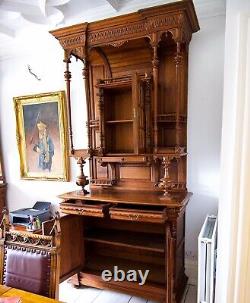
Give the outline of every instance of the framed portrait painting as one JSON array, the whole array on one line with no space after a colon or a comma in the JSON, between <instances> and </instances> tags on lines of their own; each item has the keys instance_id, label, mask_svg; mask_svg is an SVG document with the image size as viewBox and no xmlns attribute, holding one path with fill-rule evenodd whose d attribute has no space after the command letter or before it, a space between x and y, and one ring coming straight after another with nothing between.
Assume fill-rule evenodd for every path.
<instances>
[{"instance_id":1,"label":"framed portrait painting","mask_svg":"<svg viewBox=\"0 0 250 303\"><path fill-rule=\"evenodd\" d=\"M17 137L20 159L20 163L21 179L53 180L68 181L68 151L67 126L66 112L65 91L58 91L56 92L46 93L35 95L24 96L18 97L14 97L14 101L17 127Z\"/></svg>"}]
</instances>

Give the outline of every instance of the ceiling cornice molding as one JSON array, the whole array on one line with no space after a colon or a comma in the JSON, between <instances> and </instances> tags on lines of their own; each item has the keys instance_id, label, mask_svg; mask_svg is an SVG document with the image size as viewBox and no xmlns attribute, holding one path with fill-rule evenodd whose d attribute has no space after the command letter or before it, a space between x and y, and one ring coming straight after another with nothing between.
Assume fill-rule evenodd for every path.
<instances>
[{"instance_id":1,"label":"ceiling cornice molding","mask_svg":"<svg viewBox=\"0 0 250 303\"><path fill-rule=\"evenodd\" d=\"M118 11L120 6L120 1L118 0L106 0L109 5L116 11Z\"/></svg>"},{"instance_id":2,"label":"ceiling cornice molding","mask_svg":"<svg viewBox=\"0 0 250 303\"><path fill-rule=\"evenodd\" d=\"M110 5L103 6L97 10L96 8L90 9L85 12L85 15L79 16L79 15L67 20L63 24L59 24L58 27L72 25L83 22L83 20L86 22L90 22L112 17L121 15L133 12L143 8L145 8L172 2L176 2L176 0L168 0L170 1L162 0L147 0L146 2L134 0L135 1L127 0L119 0L119 10L115 11L114 9L110 9ZM218 16L222 16L226 14L226 7L225 0L196 0L194 2L197 15L199 20L200 19L214 17ZM105 1L111 1L107 0Z\"/></svg>"},{"instance_id":3,"label":"ceiling cornice molding","mask_svg":"<svg viewBox=\"0 0 250 303\"><path fill-rule=\"evenodd\" d=\"M1 23L0 24L0 31L1 33L13 38L15 38L16 34L15 31Z\"/></svg>"},{"instance_id":4,"label":"ceiling cornice molding","mask_svg":"<svg viewBox=\"0 0 250 303\"><path fill-rule=\"evenodd\" d=\"M206 18L218 16L227 14L226 13L226 0L194 0L195 9L199 19L202 18ZM164 0L154 0L140 1L142 2L127 0L123 0L122 3L122 7L123 13L126 13L125 10L128 11L135 10L148 7L153 6L164 4L168 2L174 2L177 0L172 0L168 1ZM178 0L176 1L180 1L182 0Z\"/></svg>"},{"instance_id":5,"label":"ceiling cornice molding","mask_svg":"<svg viewBox=\"0 0 250 303\"><path fill-rule=\"evenodd\" d=\"M62 27L75 24L80 23L85 21L90 22L115 16L121 15L135 11L139 9L157 5L163 4L167 2L173 2L175 1L157 0L148 0L145 2L134 0L135 1L127 0L119 0L119 10L117 11L108 4L107 1L111 0L105 0L106 2L104 6L92 9L86 10L83 14L79 14L73 18L71 18L62 23L59 24L58 27ZM225 0L194 0L194 2L198 18L201 22L205 19L218 16L224 16L226 12L225 4ZM5 39L0 39L1 46L0 53L0 61L8 59L12 57L16 57L15 53L17 48L17 44L15 36L15 32L9 30L3 23L2 34L9 35L9 37ZM47 32L49 28L51 29L55 29L55 26L52 27L44 26L44 32ZM19 32L17 32L16 37L19 37ZM19 47L19 54L22 53ZM28 48L30 51L33 48ZM32 39L30 36L30 42ZM33 23L29 23L30 25ZM67 0L60 0L65 1Z\"/></svg>"}]
</instances>

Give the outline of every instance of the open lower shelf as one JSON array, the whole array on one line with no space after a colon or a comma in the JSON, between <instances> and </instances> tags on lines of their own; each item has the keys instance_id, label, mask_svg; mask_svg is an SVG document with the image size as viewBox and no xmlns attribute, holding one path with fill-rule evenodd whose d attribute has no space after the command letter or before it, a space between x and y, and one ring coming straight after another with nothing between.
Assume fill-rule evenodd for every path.
<instances>
[{"instance_id":1,"label":"open lower shelf","mask_svg":"<svg viewBox=\"0 0 250 303\"><path fill-rule=\"evenodd\" d=\"M110 258L107 256L99 255L99 252L92 251L92 255L88 254L85 265L85 268L89 270L100 272L100 273L105 270L110 270L112 273L114 270L114 266L117 266L121 271L128 272L129 270L133 270L145 272L146 270L150 270L148 274L147 281L148 282L164 284L165 280L165 266L163 265L148 263L140 261L135 261L131 262L131 257L130 260L119 257L114 257Z\"/></svg>"},{"instance_id":2,"label":"open lower shelf","mask_svg":"<svg viewBox=\"0 0 250 303\"><path fill-rule=\"evenodd\" d=\"M139 285L139 284L135 282L121 281L122 282L112 280L108 282L104 281L101 276L101 272L84 269L80 274L80 283L83 285L103 289L110 289L115 290L133 295L145 297L145 298L160 301L164 301L166 293L166 289L164 284L152 283L148 283L148 282L143 285Z\"/></svg>"},{"instance_id":3,"label":"open lower shelf","mask_svg":"<svg viewBox=\"0 0 250 303\"><path fill-rule=\"evenodd\" d=\"M137 232L126 231L126 233L121 233L120 231L110 230L92 230L87 232L85 239L86 241L100 243L109 244L113 246L132 248L149 251L160 253L164 253L164 244L165 246L164 237L161 235L153 234L149 234Z\"/></svg>"}]
</instances>

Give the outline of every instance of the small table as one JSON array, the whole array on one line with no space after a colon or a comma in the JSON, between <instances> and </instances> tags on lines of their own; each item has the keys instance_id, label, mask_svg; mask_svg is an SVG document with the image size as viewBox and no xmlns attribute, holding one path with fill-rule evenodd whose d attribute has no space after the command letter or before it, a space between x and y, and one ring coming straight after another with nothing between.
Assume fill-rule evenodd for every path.
<instances>
[{"instance_id":1,"label":"small table","mask_svg":"<svg viewBox=\"0 0 250 303\"><path fill-rule=\"evenodd\" d=\"M0 285L0 297L20 297L22 303L59 303L60 301L45 297L21 290L5 286L6 285Z\"/></svg>"},{"instance_id":2,"label":"small table","mask_svg":"<svg viewBox=\"0 0 250 303\"><path fill-rule=\"evenodd\" d=\"M9 290L11 289L11 288L4 285L0 285L0 296L2 296L2 294L3 294Z\"/></svg>"}]
</instances>

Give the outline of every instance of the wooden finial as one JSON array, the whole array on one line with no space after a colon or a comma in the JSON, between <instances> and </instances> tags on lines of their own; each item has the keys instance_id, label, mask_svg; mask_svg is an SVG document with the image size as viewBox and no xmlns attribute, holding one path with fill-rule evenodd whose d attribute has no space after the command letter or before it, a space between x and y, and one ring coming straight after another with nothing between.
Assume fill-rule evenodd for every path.
<instances>
[{"instance_id":1,"label":"wooden finial","mask_svg":"<svg viewBox=\"0 0 250 303\"><path fill-rule=\"evenodd\" d=\"M168 157L163 157L161 162L164 169L164 177L160 179L160 181L157 185L158 187L163 189L164 191L163 198L168 199L171 197L169 191L172 187L172 181L169 174L169 168L171 164L171 159Z\"/></svg>"},{"instance_id":2,"label":"wooden finial","mask_svg":"<svg viewBox=\"0 0 250 303\"><path fill-rule=\"evenodd\" d=\"M77 178L76 183L77 185L82 187L82 190L84 195L89 193L84 187L89 184L89 180L87 180L87 176L84 175L84 173L83 168L86 163L86 161L81 157L80 157L77 162L77 163L79 166L80 170L80 174Z\"/></svg>"}]
</instances>

